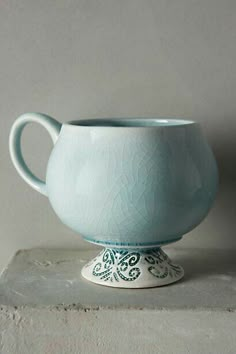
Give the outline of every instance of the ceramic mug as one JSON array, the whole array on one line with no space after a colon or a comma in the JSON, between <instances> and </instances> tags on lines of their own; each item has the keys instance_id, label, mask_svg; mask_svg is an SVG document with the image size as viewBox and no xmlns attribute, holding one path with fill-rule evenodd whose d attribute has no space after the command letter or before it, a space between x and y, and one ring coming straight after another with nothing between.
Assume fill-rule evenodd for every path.
<instances>
[{"instance_id":1,"label":"ceramic mug","mask_svg":"<svg viewBox=\"0 0 236 354\"><path fill-rule=\"evenodd\" d=\"M198 123L191 121L179 119L140 118L134 119L93 119L73 121L62 124L47 115L39 113L28 113L19 117L12 126L10 137L10 152L13 163L21 176L29 185L48 198L55 212L64 224L80 234L85 240L113 249L133 249L138 250L157 249L162 245L177 241L199 224L207 214L211 207L217 191L218 175L215 159ZM53 140L54 146L48 162L45 182L37 178L29 169L23 158L20 145L21 135L25 125L32 122L38 123L45 127Z\"/></svg>"}]
</instances>

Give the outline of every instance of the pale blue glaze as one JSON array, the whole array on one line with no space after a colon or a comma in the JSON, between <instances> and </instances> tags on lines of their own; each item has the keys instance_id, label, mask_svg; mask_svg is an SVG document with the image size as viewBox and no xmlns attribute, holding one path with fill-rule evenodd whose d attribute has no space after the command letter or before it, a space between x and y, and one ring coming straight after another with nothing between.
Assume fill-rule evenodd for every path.
<instances>
[{"instance_id":1,"label":"pale blue glaze","mask_svg":"<svg viewBox=\"0 0 236 354\"><path fill-rule=\"evenodd\" d=\"M217 167L211 150L208 145L199 125L195 122L180 120L158 119L117 119L108 120L94 119L68 123L63 125L49 160L47 170L45 193L48 197L55 212L64 223L91 242L120 246L151 246L172 242L180 238L200 223L207 214L213 202L217 191L218 179ZM15 160L15 151L12 147Z\"/></svg>"}]
</instances>

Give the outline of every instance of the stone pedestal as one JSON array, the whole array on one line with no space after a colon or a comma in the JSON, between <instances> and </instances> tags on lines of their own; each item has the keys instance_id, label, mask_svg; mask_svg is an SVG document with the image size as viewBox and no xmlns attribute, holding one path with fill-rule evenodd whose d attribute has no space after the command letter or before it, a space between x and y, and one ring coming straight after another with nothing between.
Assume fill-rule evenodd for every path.
<instances>
[{"instance_id":1,"label":"stone pedestal","mask_svg":"<svg viewBox=\"0 0 236 354\"><path fill-rule=\"evenodd\" d=\"M145 289L119 289L100 286L87 281L81 276L81 269L99 250L92 251L43 249L33 249L18 252L1 276L0 283L0 300L1 304L0 321L1 340L0 345L0 353L9 354L82 353L154 353L163 354L208 353L221 354L228 353L235 354L236 342L236 257L234 251L168 249L167 253L175 263L183 265L185 272L184 278L175 284L162 287Z\"/></svg>"}]
</instances>

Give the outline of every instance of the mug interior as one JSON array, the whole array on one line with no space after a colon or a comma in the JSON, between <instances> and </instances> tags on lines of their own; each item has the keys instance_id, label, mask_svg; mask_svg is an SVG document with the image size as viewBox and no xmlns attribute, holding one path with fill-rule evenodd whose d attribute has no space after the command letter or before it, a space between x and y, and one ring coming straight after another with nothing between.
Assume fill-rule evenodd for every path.
<instances>
[{"instance_id":1,"label":"mug interior","mask_svg":"<svg viewBox=\"0 0 236 354\"><path fill-rule=\"evenodd\" d=\"M90 119L73 121L66 123L68 124L76 126L84 126L117 127L161 127L186 125L195 123L194 121L178 119L152 118L120 118L104 119L97 118L93 119Z\"/></svg>"}]
</instances>

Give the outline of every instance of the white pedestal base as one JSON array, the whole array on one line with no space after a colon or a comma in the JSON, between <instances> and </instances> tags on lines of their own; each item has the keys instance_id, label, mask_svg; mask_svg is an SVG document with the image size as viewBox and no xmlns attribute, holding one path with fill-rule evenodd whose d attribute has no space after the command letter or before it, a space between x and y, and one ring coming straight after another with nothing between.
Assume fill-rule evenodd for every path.
<instances>
[{"instance_id":1,"label":"white pedestal base","mask_svg":"<svg viewBox=\"0 0 236 354\"><path fill-rule=\"evenodd\" d=\"M179 280L184 276L184 271L181 266L173 264L169 258L161 248L145 250L136 249L132 250L124 249L126 250L105 248L100 254L82 268L82 276L86 279L97 284L113 287L122 288L142 288L155 287L170 284Z\"/></svg>"}]
</instances>

